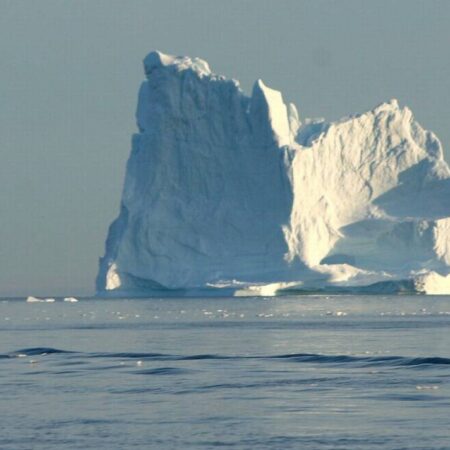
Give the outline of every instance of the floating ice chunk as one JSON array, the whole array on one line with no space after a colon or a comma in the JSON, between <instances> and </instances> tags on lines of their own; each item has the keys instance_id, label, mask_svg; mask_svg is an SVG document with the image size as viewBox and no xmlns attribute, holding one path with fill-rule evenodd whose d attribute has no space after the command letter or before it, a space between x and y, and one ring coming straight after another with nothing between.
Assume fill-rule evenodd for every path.
<instances>
[{"instance_id":1,"label":"floating ice chunk","mask_svg":"<svg viewBox=\"0 0 450 450\"><path fill-rule=\"evenodd\" d=\"M331 316L335 316L339 317L343 316L347 316L347 313L342 311L338 311L334 312L332 311L328 311L327 310L326 315Z\"/></svg>"},{"instance_id":2,"label":"floating ice chunk","mask_svg":"<svg viewBox=\"0 0 450 450\"><path fill-rule=\"evenodd\" d=\"M27 303L51 303L55 302L55 299L53 298L39 298L32 296L28 296L26 300Z\"/></svg>"},{"instance_id":3,"label":"floating ice chunk","mask_svg":"<svg viewBox=\"0 0 450 450\"><path fill-rule=\"evenodd\" d=\"M418 390L435 390L439 389L439 386L435 385L417 385L416 388Z\"/></svg>"},{"instance_id":4,"label":"floating ice chunk","mask_svg":"<svg viewBox=\"0 0 450 450\"><path fill-rule=\"evenodd\" d=\"M65 302L74 303L78 302L78 299L74 297L66 297L62 300Z\"/></svg>"},{"instance_id":5,"label":"floating ice chunk","mask_svg":"<svg viewBox=\"0 0 450 450\"><path fill-rule=\"evenodd\" d=\"M32 303L45 302L45 299L41 299L33 296L28 296L26 300L27 303Z\"/></svg>"}]
</instances>

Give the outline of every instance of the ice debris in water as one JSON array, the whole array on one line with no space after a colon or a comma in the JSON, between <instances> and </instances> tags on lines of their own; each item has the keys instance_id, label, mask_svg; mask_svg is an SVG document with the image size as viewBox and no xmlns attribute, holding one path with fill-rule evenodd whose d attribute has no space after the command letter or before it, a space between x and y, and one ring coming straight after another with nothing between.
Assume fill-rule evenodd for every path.
<instances>
[{"instance_id":1,"label":"ice debris in water","mask_svg":"<svg viewBox=\"0 0 450 450\"><path fill-rule=\"evenodd\" d=\"M334 315L338 317L347 316L347 313L343 311L337 311L335 312L331 311L327 311L326 314L327 315L333 316Z\"/></svg>"},{"instance_id":2,"label":"ice debris in water","mask_svg":"<svg viewBox=\"0 0 450 450\"><path fill-rule=\"evenodd\" d=\"M417 385L416 388L418 390L435 390L439 389L439 386L435 385Z\"/></svg>"},{"instance_id":3,"label":"ice debris in water","mask_svg":"<svg viewBox=\"0 0 450 450\"><path fill-rule=\"evenodd\" d=\"M78 299L74 297L66 297L62 300L65 302L74 303L78 302Z\"/></svg>"},{"instance_id":4,"label":"ice debris in water","mask_svg":"<svg viewBox=\"0 0 450 450\"><path fill-rule=\"evenodd\" d=\"M27 303L54 303L56 299L52 298L39 298L32 296L28 296L26 300Z\"/></svg>"}]
</instances>

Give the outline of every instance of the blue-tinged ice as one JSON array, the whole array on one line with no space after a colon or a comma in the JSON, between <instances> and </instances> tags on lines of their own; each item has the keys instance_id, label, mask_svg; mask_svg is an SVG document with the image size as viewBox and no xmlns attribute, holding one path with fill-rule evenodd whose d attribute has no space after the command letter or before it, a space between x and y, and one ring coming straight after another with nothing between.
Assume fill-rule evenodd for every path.
<instances>
[{"instance_id":1,"label":"blue-tinged ice","mask_svg":"<svg viewBox=\"0 0 450 450\"><path fill-rule=\"evenodd\" d=\"M284 292L314 291L337 292L420 292L434 294L450 293L450 171L444 160L440 142L432 133L421 128L409 109L392 100L366 113L329 123L323 120L301 120L295 106L284 102L281 93L268 87L260 80L256 81L250 98L243 93L238 82L212 73L207 63L198 58L178 57L152 52L143 60L147 79L140 88L137 111L138 133L133 136L131 156L128 161L119 217L111 224L97 280L97 290L102 295L149 295L153 293L234 293L238 295L275 295Z\"/></svg>"}]
</instances>

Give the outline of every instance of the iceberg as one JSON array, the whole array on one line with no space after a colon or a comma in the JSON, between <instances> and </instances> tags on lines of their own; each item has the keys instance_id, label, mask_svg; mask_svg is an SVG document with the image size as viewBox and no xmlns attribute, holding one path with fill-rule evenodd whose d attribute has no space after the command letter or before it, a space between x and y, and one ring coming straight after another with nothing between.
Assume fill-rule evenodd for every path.
<instances>
[{"instance_id":1,"label":"iceberg","mask_svg":"<svg viewBox=\"0 0 450 450\"><path fill-rule=\"evenodd\" d=\"M450 170L443 157L442 147L437 137L419 125L410 110L393 99L365 113L330 122L320 119L301 119L295 105L284 101L281 93L257 80L249 97L242 91L237 81L213 73L206 62L198 58L178 57L152 51L144 60L146 79L140 86L136 116L138 131L133 137L131 153L128 161L119 215L109 228L104 256L100 260L96 285L98 296L205 295L274 295L308 292L344 293L407 293L450 294Z\"/></svg>"}]
</instances>

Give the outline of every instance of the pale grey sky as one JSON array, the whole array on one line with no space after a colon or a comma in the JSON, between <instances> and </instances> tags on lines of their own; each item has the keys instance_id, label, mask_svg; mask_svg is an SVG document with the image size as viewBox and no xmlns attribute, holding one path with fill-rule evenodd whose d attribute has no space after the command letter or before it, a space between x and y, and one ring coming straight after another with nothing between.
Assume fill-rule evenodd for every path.
<instances>
[{"instance_id":1,"label":"pale grey sky","mask_svg":"<svg viewBox=\"0 0 450 450\"><path fill-rule=\"evenodd\" d=\"M376 104L393 97L410 107L421 124L438 134L450 156L450 56L450 1L423 0L361 1L165 0L161 1L137 0L0 0L0 269L0 295L88 294L93 292L98 257L102 254L107 228L117 213L131 135L135 130L134 114L138 87L144 76L141 61L148 52L155 49L174 54L196 56L206 59L214 71L239 80L248 93L255 79L261 78L271 87L281 90L285 99L296 103L301 117L322 117L333 119L373 108Z\"/></svg>"}]
</instances>

